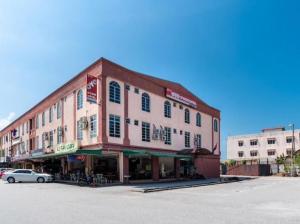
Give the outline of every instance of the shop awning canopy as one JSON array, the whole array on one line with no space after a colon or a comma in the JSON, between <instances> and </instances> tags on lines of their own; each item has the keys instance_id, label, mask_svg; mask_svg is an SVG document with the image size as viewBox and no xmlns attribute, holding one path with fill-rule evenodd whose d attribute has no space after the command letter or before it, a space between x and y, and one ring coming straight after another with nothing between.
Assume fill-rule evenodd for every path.
<instances>
[{"instance_id":1,"label":"shop awning canopy","mask_svg":"<svg viewBox=\"0 0 300 224\"><path fill-rule=\"evenodd\" d=\"M174 153L163 152L159 152L143 150L142 150L124 149L123 152L125 156L152 156L156 157L171 158L177 158L183 160L191 160L192 158L192 156L190 155L181 155Z\"/></svg>"},{"instance_id":2,"label":"shop awning canopy","mask_svg":"<svg viewBox=\"0 0 300 224\"><path fill-rule=\"evenodd\" d=\"M102 154L102 149L98 148L100 149L79 149L73 152L61 153L55 153L39 155L35 156L32 156L28 159L42 159L53 158L57 158L69 155L86 155L101 156Z\"/></svg>"}]
</instances>

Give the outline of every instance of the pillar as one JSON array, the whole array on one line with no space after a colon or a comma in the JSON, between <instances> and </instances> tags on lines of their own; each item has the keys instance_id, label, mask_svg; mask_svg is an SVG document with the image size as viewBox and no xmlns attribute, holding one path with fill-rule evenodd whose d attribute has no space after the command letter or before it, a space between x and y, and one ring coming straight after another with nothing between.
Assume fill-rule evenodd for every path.
<instances>
[{"instance_id":1,"label":"pillar","mask_svg":"<svg viewBox=\"0 0 300 224\"><path fill-rule=\"evenodd\" d=\"M175 157L174 162L175 168L174 166L175 170L175 175L176 179L179 179L180 177L180 160L176 158Z\"/></svg>"},{"instance_id":2,"label":"pillar","mask_svg":"<svg viewBox=\"0 0 300 224\"><path fill-rule=\"evenodd\" d=\"M124 183L124 176L128 176L129 174L129 158L126 156L125 156L123 152L120 152L119 155L119 179L121 183Z\"/></svg>"},{"instance_id":3,"label":"pillar","mask_svg":"<svg viewBox=\"0 0 300 224\"><path fill-rule=\"evenodd\" d=\"M154 181L158 181L159 179L159 158L157 157L152 157L152 178Z\"/></svg>"}]
</instances>

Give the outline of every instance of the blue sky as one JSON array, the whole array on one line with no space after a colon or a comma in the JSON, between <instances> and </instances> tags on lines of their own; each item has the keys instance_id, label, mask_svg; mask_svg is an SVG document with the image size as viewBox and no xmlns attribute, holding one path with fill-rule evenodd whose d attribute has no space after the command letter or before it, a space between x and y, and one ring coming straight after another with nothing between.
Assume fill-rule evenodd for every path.
<instances>
[{"instance_id":1,"label":"blue sky","mask_svg":"<svg viewBox=\"0 0 300 224\"><path fill-rule=\"evenodd\" d=\"M99 1L18 1L0 0L0 93L1 99L0 126L14 119L101 56L105 57L134 70L179 82L195 93L206 102L222 111L222 150L224 159L226 148L226 139L228 135L256 132L267 127L286 126L293 121L298 128L300 124L300 93L299 89L300 81L300 24L300 1L266 0L230 0L160 1L156 0L132 1L121 0Z\"/></svg>"}]
</instances>

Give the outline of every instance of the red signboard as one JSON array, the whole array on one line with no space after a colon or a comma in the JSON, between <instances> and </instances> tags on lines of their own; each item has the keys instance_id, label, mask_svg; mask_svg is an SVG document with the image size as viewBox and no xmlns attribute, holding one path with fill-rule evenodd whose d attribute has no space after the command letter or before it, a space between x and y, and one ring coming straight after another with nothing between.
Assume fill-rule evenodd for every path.
<instances>
[{"instance_id":1,"label":"red signboard","mask_svg":"<svg viewBox=\"0 0 300 224\"><path fill-rule=\"evenodd\" d=\"M87 75L87 101L94 103L97 103L97 77L91 76L92 75Z\"/></svg>"},{"instance_id":2,"label":"red signboard","mask_svg":"<svg viewBox=\"0 0 300 224\"><path fill-rule=\"evenodd\" d=\"M175 92L170 89L167 88L166 91L166 97L167 97L174 100L184 104L195 108L197 107L197 103L196 102L185 97Z\"/></svg>"}]
</instances>

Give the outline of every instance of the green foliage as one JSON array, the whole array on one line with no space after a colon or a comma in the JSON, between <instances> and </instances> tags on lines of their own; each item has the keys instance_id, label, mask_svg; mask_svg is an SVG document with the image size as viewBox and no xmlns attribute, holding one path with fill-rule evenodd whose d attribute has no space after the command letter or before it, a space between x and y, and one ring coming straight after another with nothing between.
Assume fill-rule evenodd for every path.
<instances>
[{"instance_id":1,"label":"green foliage","mask_svg":"<svg viewBox=\"0 0 300 224\"><path fill-rule=\"evenodd\" d=\"M284 154L283 154L279 156L277 156L276 161L277 164L285 164L286 160L286 156L285 158Z\"/></svg>"}]
</instances>

